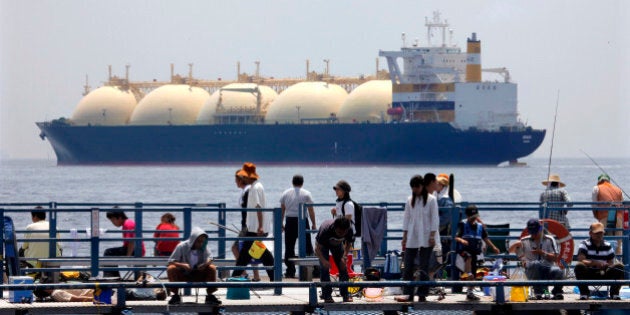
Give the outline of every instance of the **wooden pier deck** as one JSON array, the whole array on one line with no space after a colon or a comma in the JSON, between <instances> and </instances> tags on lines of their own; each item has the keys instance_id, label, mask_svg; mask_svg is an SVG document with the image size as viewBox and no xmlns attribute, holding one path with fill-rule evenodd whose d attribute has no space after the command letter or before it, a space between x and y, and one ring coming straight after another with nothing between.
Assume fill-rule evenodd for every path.
<instances>
[{"instance_id":1,"label":"wooden pier deck","mask_svg":"<svg viewBox=\"0 0 630 315\"><path fill-rule=\"evenodd\" d=\"M205 291L201 288L199 297L194 296L184 296L182 305L168 305L167 301L127 301L126 305L134 314L149 313L198 313L209 314L256 313L325 314L329 311L351 312L360 314L362 310L373 314L380 311L384 314L405 314L412 311L434 310L439 311L462 311L489 312L493 314L510 314L520 311L531 313L543 310L591 311L606 310L630 310L630 300L579 300L578 294L566 293L564 301L548 300L498 304L489 296L481 296L481 292L477 292L482 300L472 302L466 300L465 294L448 293L443 300L438 300L438 296L432 295L427 298L427 302L401 303L395 301L393 296L384 296L382 301L370 302L363 298L355 298L353 303L342 303L340 297L335 297L335 303L325 304L320 300L315 308L309 304L309 293L307 288L285 288L282 295L274 295L274 289L254 289L259 297L252 293L249 300L226 300L226 289L221 287L215 295L222 301L222 305L214 307L203 304ZM117 309L115 305L96 305L84 302L34 302L29 304L11 303L3 298L0 302L0 315L33 314L120 314L123 310Z\"/></svg>"}]
</instances>

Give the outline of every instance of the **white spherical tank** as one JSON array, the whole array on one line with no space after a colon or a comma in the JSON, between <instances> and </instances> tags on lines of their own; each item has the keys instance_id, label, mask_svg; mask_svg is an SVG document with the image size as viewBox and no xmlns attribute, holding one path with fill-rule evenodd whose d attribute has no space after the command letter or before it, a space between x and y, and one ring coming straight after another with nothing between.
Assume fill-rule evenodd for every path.
<instances>
[{"instance_id":1,"label":"white spherical tank","mask_svg":"<svg viewBox=\"0 0 630 315\"><path fill-rule=\"evenodd\" d=\"M330 118L331 114L336 114L348 94L343 88L338 85L324 82L300 82L288 88L280 94L276 100L272 103L267 112L265 120L266 124L285 123L298 123L303 119L323 119Z\"/></svg>"},{"instance_id":2,"label":"white spherical tank","mask_svg":"<svg viewBox=\"0 0 630 315\"><path fill-rule=\"evenodd\" d=\"M136 125L181 125L194 124L198 115L200 109L210 96L208 92L201 88L187 85L164 85L154 90L145 96L137 105L130 118L129 124Z\"/></svg>"},{"instance_id":3,"label":"white spherical tank","mask_svg":"<svg viewBox=\"0 0 630 315\"><path fill-rule=\"evenodd\" d=\"M135 96L129 89L123 89L117 86L104 86L90 92L80 100L73 113L71 119L75 125L121 125L126 124L137 103Z\"/></svg>"},{"instance_id":4,"label":"white spherical tank","mask_svg":"<svg viewBox=\"0 0 630 315\"><path fill-rule=\"evenodd\" d=\"M340 108L337 116L340 122L381 122L390 120L386 110L391 107L392 101L392 85L391 80L373 80L364 83L353 90L348 96Z\"/></svg>"},{"instance_id":5,"label":"white spherical tank","mask_svg":"<svg viewBox=\"0 0 630 315\"><path fill-rule=\"evenodd\" d=\"M199 124L211 124L215 123L215 115L217 111L221 114L231 114L256 113L258 102L258 93L260 94L260 103L261 111L265 112L271 103L274 102L278 95L276 91L269 87L252 83L231 83L214 92L203 105L199 112L196 122ZM256 88L259 92L255 92Z\"/></svg>"}]
</instances>

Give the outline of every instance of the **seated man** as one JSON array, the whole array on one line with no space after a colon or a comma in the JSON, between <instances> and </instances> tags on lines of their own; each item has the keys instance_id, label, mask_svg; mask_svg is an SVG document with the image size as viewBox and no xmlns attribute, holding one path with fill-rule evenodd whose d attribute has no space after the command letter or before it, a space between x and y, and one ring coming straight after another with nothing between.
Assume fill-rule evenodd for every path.
<instances>
[{"instance_id":1,"label":"seated man","mask_svg":"<svg viewBox=\"0 0 630 315\"><path fill-rule=\"evenodd\" d=\"M489 238L486 230L480 220L478 210L475 205L468 205L465 210L467 218L458 223L458 231L455 240L458 244L457 249L457 254L464 258L465 263L463 273L461 277L462 280L474 280L473 272L475 272L477 267L477 255L481 254L482 250L482 241L497 254L501 253ZM479 297L475 296L473 292L473 288L469 286L467 294L467 300L474 301L479 300Z\"/></svg>"},{"instance_id":2,"label":"seated man","mask_svg":"<svg viewBox=\"0 0 630 315\"><path fill-rule=\"evenodd\" d=\"M543 233L543 227L538 219L530 219L527 223L527 227L529 235L522 238L510 246L509 252L515 252L521 261L524 268L528 280L561 280L563 276L562 270L555 266L559 253L555 240L552 236ZM554 300L563 300L562 286L556 285L551 292ZM547 286L533 286L535 298L539 300L543 298L544 291Z\"/></svg>"},{"instance_id":3,"label":"seated man","mask_svg":"<svg viewBox=\"0 0 630 315\"><path fill-rule=\"evenodd\" d=\"M615 263L615 253L612 248L610 243L604 240L604 235L605 229L603 224L599 222L591 223L589 231L589 239L581 241L578 251L577 263L574 270L577 280L620 280L624 279L624 265L620 263ZM610 285L609 299L620 300L619 294L621 285ZM580 300L588 300L590 292L587 285L579 285L580 296Z\"/></svg>"},{"instance_id":4,"label":"seated man","mask_svg":"<svg viewBox=\"0 0 630 315\"><path fill-rule=\"evenodd\" d=\"M315 254L319 258L320 266L320 282L330 282L330 268L329 255L332 254L333 259L339 270L339 280L343 282L349 281L349 276L346 264L347 256L351 246L354 236L350 221L347 217L338 217L333 221L332 219L325 221L320 225L316 240ZM334 303L332 296L332 287L322 287L322 296L325 303ZM351 302L354 300L348 294L348 290L347 286L340 286L340 293L343 298L343 302Z\"/></svg>"},{"instance_id":5,"label":"seated man","mask_svg":"<svg viewBox=\"0 0 630 315\"><path fill-rule=\"evenodd\" d=\"M169 282L216 282L216 268L212 263L213 260L211 251L207 244L208 235L199 227L194 227L188 240L179 243L172 254L169 259L167 273ZM213 304L217 305L222 303L212 294L218 289L215 287L206 288L207 294L205 301L206 304ZM168 288L173 294L168 304L177 304L181 303L181 298L178 293L178 288Z\"/></svg>"}]
</instances>

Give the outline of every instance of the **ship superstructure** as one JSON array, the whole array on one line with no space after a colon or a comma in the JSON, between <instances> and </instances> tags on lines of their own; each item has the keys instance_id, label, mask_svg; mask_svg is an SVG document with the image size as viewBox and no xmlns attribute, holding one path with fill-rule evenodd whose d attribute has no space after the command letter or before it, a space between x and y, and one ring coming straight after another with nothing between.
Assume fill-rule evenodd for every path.
<instances>
[{"instance_id":1,"label":"ship superstructure","mask_svg":"<svg viewBox=\"0 0 630 315\"><path fill-rule=\"evenodd\" d=\"M427 45L420 45L416 39L410 47L406 45L406 37L403 33L403 47L398 51L380 51L379 55L386 58L392 82L393 102L389 113L402 122L448 122L458 129L465 130L471 128L482 130L497 130L501 128L524 128L523 124L518 121L517 102L517 85L509 81L509 72L505 69L487 69L491 72L499 72L504 75L504 82L482 81L481 54L481 43L475 32L467 39L467 51L463 52L458 46L445 42L449 25L447 21L441 19L439 12L435 12L432 19L426 19L427 35ZM441 36L441 43L433 46L431 41L438 32Z\"/></svg>"}]
</instances>

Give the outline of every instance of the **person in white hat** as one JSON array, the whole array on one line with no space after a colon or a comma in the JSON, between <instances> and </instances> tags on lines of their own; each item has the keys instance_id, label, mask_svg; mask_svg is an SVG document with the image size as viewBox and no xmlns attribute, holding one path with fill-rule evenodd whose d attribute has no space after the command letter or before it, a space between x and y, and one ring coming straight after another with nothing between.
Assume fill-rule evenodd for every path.
<instances>
[{"instance_id":1,"label":"person in white hat","mask_svg":"<svg viewBox=\"0 0 630 315\"><path fill-rule=\"evenodd\" d=\"M543 209L543 218L546 218L556 220L569 230L570 226L567 216L568 210L562 206L572 207L572 202L568 193L564 188L566 185L560 180L560 176L557 174L551 174L547 180L541 182L547 188L540 194L540 202ZM565 203L561 204L558 203Z\"/></svg>"}]
</instances>

